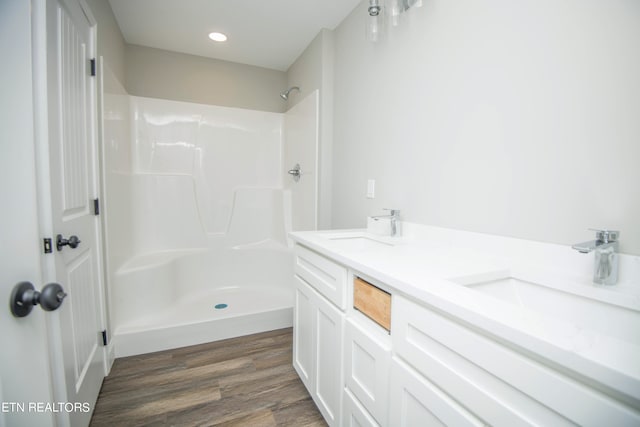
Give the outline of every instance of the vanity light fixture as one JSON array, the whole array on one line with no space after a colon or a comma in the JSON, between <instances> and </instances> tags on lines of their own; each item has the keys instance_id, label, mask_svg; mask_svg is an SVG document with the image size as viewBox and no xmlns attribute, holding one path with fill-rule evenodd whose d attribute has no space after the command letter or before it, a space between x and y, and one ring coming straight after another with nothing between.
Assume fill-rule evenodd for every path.
<instances>
[{"instance_id":1,"label":"vanity light fixture","mask_svg":"<svg viewBox=\"0 0 640 427\"><path fill-rule=\"evenodd\" d=\"M368 12L370 16L377 16L379 15L381 11L381 7L379 3L379 0L370 0L369 3Z\"/></svg>"},{"instance_id":2,"label":"vanity light fixture","mask_svg":"<svg viewBox=\"0 0 640 427\"><path fill-rule=\"evenodd\" d=\"M384 0L369 0L369 6L367 10L366 25L365 27L367 40L374 42L376 42L380 40L383 34L383 28L384 24L382 7L380 2Z\"/></svg>"},{"instance_id":3,"label":"vanity light fixture","mask_svg":"<svg viewBox=\"0 0 640 427\"><path fill-rule=\"evenodd\" d=\"M216 42L224 42L226 41L228 37L224 34L219 32L210 32L208 36L210 39Z\"/></svg>"},{"instance_id":4,"label":"vanity light fixture","mask_svg":"<svg viewBox=\"0 0 640 427\"><path fill-rule=\"evenodd\" d=\"M400 22L400 15L412 7L421 7L423 0L369 0L369 5L367 9L366 26L366 36L367 40L374 42L381 40L384 35L384 24L386 14L392 26L397 26ZM380 2L386 2L384 9Z\"/></svg>"}]
</instances>

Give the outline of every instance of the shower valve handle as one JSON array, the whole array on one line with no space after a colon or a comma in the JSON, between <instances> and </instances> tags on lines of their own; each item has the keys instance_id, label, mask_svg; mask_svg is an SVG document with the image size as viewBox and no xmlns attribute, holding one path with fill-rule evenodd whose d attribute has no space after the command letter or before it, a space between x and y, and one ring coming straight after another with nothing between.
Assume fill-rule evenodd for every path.
<instances>
[{"instance_id":1,"label":"shower valve handle","mask_svg":"<svg viewBox=\"0 0 640 427\"><path fill-rule=\"evenodd\" d=\"M293 168L293 169L288 170L288 174L292 175L294 181L298 182L300 178L301 174L301 169L299 164L295 164Z\"/></svg>"}]
</instances>

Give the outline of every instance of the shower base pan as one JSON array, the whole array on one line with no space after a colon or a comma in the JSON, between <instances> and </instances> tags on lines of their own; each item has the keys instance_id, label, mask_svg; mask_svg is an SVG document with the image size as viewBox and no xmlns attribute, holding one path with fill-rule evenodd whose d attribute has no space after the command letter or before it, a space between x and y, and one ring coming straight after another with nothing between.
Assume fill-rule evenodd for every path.
<instances>
[{"instance_id":1,"label":"shower base pan","mask_svg":"<svg viewBox=\"0 0 640 427\"><path fill-rule=\"evenodd\" d=\"M145 318L136 319L135 323L120 326L114 333L115 357L123 357L200 344L230 338L284 328L292 326L293 314L293 296L291 291L280 287L260 285L217 289L206 294L192 295L178 300L174 306L161 312Z\"/></svg>"}]
</instances>

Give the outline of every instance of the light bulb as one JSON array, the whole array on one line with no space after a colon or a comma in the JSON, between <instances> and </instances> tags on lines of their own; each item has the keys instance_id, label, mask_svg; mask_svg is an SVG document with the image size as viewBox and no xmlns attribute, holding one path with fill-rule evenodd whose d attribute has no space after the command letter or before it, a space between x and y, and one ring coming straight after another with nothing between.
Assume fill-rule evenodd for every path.
<instances>
[{"instance_id":1,"label":"light bulb","mask_svg":"<svg viewBox=\"0 0 640 427\"><path fill-rule=\"evenodd\" d=\"M223 42L227 40L227 36L225 34L218 32L212 32L208 35L211 40L218 42Z\"/></svg>"}]
</instances>

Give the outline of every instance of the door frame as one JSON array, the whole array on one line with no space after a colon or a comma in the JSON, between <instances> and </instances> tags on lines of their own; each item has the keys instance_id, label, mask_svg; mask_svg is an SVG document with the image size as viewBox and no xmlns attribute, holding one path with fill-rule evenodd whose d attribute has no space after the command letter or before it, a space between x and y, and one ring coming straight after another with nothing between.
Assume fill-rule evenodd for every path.
<instances>
[{"instance_id":1,"label":"door frame","mask_svg":"<svg viewBox=\"0 0 640 427\"><path fill-rule=\"evenodd\" d=\"M49 180L49 152L48 147L49 135L48 114L49 116L48 101L47 42L47 6L48 0L32 0L32 52L33 74L34 140L36 186L36 196L37 214L40 237L53 236L51 209L51 198ZM66 401L66 394L64 382L64 365L61 352L60 325L58 313L52 311L53 316L47 316L45 323L51 377L52 397L54 401ZM55 277L54 258L40 252L41 276L43 285ZM67 426L71 423L67 415L60 413L54 415L56 424L60 426Z\"/></svg>"},{"instance_id":2,"label":"door frame","mask_svg":"<svg viewBox=\"0 0 640 427\"><path fill-rule=\"evenodd\" d=\"M58 0L31 0L33 25L32 30L33 86L34 98L34 139L36 163L36 182L39 229L42 237L55 237L53 225L49 153L49 143L52 138L57 138L49 123L50 102L50 92L54 86L50 81L49 40L58 36L49 24L49 14L56 8ZM58 402L68 402L67 396L62 343L62 331L59 311L48 313L46 324L53 399ZM92 127L90 138L94 175L90 184L94 197L101 198L102 180L100 170L100 145L98 129L98 81L97 76L92 80L90 98L91 111L90 118ZM98 285L96 289L98 296L100 327L107 330L106 312L103 237L103 214L97 220L97 251ZM91 37L89 49L95 58L97 51L97 22L85 0L59 0L65 5L73 1L79 3L91 26ZM40 254L43 284L56 281L55 257L50 254ZM61 426L70 426L69 415L62 411L56 415L56 423ZM110 366L107 362L107 347L103 346L104 373L106 377Z\"/></svg>"}]
</instances>

